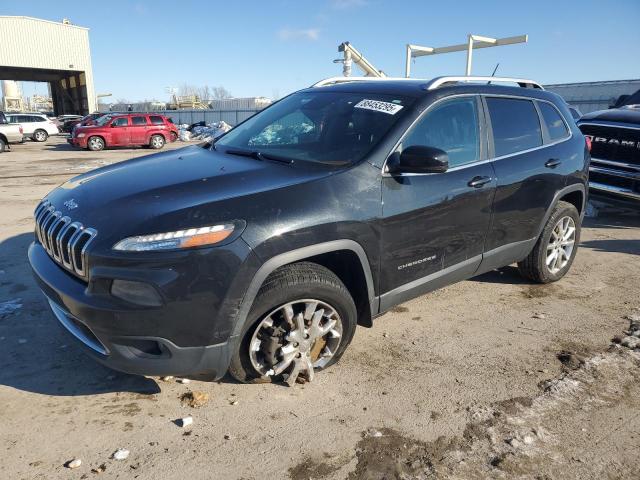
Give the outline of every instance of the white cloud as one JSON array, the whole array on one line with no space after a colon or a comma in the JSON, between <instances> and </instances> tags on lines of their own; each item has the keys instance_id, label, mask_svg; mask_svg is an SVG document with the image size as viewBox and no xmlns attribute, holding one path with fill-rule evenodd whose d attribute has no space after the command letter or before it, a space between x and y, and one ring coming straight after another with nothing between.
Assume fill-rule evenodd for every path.
<instances>
[{"instance_id":1,"label":"white cloud","mask_svg":"<svg viewBox=\"0 0 640 480\"><path fill-rule=\"evenodd\" d=\"M331 0L331 4L333 8L338 9L345 9L362 7L368 4L367 0Z\"/></svg>"},{"instance_id":2,"label":"white cloud","mask_svg":"<svg viewBox=\"0 0 640 480\"><path fill-rule=\"evenodd\" d=\"M302 29L293 29L285 28L278 31L278 37L282 40L292 40L299 39L306 40L315 41L319 39L320 30L316 28Z\"/></svg>"}]
</instances>

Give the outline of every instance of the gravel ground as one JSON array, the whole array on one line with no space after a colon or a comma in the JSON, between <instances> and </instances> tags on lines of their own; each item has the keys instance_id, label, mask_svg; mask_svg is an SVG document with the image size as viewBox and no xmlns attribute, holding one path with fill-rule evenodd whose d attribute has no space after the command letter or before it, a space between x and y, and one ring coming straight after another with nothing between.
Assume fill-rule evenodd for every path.
<instances>
[{"instance_id":1,"label":"gravel ground","mask_svg":"<svg viewBox=\"0 0 640 480\"><path fill-rule=\"evenodd\" d=\"M0 452L0 479L164 478L290 479L487 478L573 479L636 478L640 476L640 352L610 341L630 328L630 318L640 314L640 214L605 208L584 223L582 244L571 272L560 282L542 287L522 280L511 266L412 300L378 319L372 329L358 328L353 342L341 362L309 383L291 388L278 385L241 385L228 378L215 383L193 380L189 383L125 375L107 369L86 358L58 328L31 276L25 254L33 232L32 211L41 197L69 177L106 164L149 153L148 149L122 149L96 153L71 149L62 138L51 138L46 144L25 143L0 156ZM125 461L110 458L120 447L131 451ZM65 463L77 458L83 463L75 469L65 468ZM183 428L178 419L191 415L193 424Z\"/></svg>"}]
</instances>

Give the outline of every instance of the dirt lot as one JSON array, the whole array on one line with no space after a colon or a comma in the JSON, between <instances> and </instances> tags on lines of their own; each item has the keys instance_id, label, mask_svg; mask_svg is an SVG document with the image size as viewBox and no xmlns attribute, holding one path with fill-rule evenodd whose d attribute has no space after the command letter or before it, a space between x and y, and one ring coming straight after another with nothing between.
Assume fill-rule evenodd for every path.
<instances>
[{"instance_id":1,"label":"dirt lot","mask_svg":"<svg viewBox=\"0 0 640 480\"><path fill-rule=\"evenodd\" d=\"M187 384L115 373L86 358L57 326L31 276L25 254L34 229L31 214L39 199L67 178L98 166L149 153L145 149L92 152L70 149L61 138L52 138L45 144L25 143L0 156L0 301L5 311L0 316L0 479L98 478L349 479L425 478L638 479L640 473L640 351L610 343L630 327L629 317L640 314L640 214L605 209L585 223L581 247L571 273L556 285L538 286L523 281L512 266L413 300L378 319L372 329L359 328L351 346L340 363L308 384L292 388L276 385L239 385L228 378L216 383L193 381ZM187 392L203 392L210 396L204 405L195 409L179 400ZM131 451L126 461L109 458L120 447ZM183 429L173 421L192 414L192 426ZM83 464L75 469L65 468L64 463L79 457ZM11 314L5 302L14 300Z\"/></svg>"}]
</instances>

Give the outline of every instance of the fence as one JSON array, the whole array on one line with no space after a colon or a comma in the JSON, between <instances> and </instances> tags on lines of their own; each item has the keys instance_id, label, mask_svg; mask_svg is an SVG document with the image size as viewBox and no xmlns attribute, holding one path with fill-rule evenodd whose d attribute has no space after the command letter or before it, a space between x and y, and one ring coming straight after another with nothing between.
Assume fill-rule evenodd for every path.
<instances>
[{"instance_id":1,"label":"fence","mask_svg":"<svg viewBox=\"0 0 640 480\"><path fill-rule=\"evenodd\" d=\"M197 109L195 110L162 110L147 113L155 113L167 116L177 125L184 124L191 124L202 121L208 124L214 122L223 121L232 126L234 126L252 116L259 111L259 109L249 110L209 110Z\"/></svg>"}]
</instances>

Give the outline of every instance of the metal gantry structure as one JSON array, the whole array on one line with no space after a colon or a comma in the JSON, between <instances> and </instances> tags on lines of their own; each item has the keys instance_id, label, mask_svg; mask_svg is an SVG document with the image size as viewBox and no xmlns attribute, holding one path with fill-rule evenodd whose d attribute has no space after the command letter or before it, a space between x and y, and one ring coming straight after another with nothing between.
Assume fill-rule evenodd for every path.
<instances>
[{"instance_id":1,"label":"metal gantry structure","mask_svg":"<svg viewBox=\"0 0 640 480\"><path fill-rule=\"evenodd\" d=\"M470 77L472 69L473 50L476 49L509 45L528 42L528 35L523 35L501 38L494 38L472 34L469 34L466 43L448 46L438 47L432 47L409 44L406 45L406 54L405 77L410 79L411 71L411 64L412 60L418 57L463 51L467 51L465 75ZM343 54L343 58L334 60L334 63L343 63L343 77L351 77L352 69L353 62L362 69L366 77L386 78L388 76L384 72L376 67L359 51L348 42L345 42L339 45L338 50Z\"/></svg>"},{"instance_id":2,"label":"metal gantry structure","mask_svg":"<svg viewBox=\"0 0 640 480\"><path fill-rule=\"evenodd\" d=\"M471 75L472 65L473 50L476 49L501 46L528 42L528 35L522 35L503 38L499 39L477 35L468 34L467 43L441 47L430 47L408 44L406 47L406 56L405 77L410 78L411 60L416 57L464 51L467 51L465 75Z\"/></svg>"}]
</instances>

